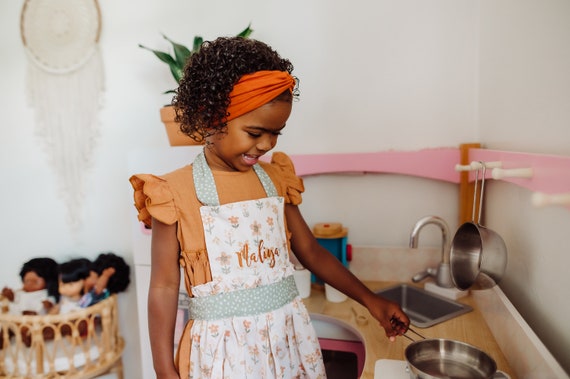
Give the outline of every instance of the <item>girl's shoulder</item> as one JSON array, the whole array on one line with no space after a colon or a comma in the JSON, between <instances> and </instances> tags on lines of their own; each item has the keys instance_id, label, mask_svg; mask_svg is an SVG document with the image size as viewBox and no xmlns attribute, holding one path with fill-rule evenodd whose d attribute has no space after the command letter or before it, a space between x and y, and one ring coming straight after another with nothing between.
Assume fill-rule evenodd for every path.
<instances>
[{"instance_id":1,"label":"girl's shoulder","mask_svg":"<svg viewBox=\"0 0 570 379\"><path fill-rule=\"evenodd\" d=\"M270 177L276 186L279 194L285 197L286 202L296 205L300 204L302 200L301 194L304 192L304 186L302 178L298 177L295 172L294 164L290 157L285 153L281 152L274 152L270 162L260 162L261 165Z\"/></svg>"},{"instance_id":2,"label":"girl's shoulder","mask_svg":"<svg viewBox=\"0 0 570 379\"><path fill-rule=\"evenodd\" d=\"M148 226L151 224L151 217L154 217L167 224L173 224L178 218L178 211L179 207L175 204L186 198L192 198L191 194L194 190L194 186L188 184L193 180L192 169L191 164L163 175L145 174L138 174L134 175L129 179L134 191L135 206L139 213L138 218Z\"/></svg>"},{"instance_id":3,"label":"girl's shoulder","mask_svg":"<svg viewBox=\"0 0 570 379\"><path fill-rule=\"evenodd\" d=\"M260 165L269 173L272 173L282 175L292 175L296 176L293 162L287 154L283 152L274 152L271 157L270 162L260 161Z\"/></svg>"},{"instance_id":4,"label":"girl's shoulder","mask_svg":"<svg viewBox=\"0 0 570 379\"><path fill-rule=\"evenodd\" d=\"M167 173L159 176L162 178L166 181L176 181L182 179L186 180L189 176L191 180L192 178L192 164L189 164Z\"/></svg>"}]
</instances>

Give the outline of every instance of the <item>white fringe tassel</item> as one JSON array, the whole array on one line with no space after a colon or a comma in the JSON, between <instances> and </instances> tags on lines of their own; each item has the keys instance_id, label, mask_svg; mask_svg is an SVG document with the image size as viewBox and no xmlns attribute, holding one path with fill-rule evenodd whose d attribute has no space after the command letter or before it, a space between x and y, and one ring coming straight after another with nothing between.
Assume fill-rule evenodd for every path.
<instances>
[{"instance_id":1,"label":"white fringe tassel","mask_svg":"<svg viewBox=\"0 0 570 379\"><path fill-rule=\"evenodd\" d=\"M36 125L36 133L41 139L50 164L54 169L59 190L67 209L68 223L75 232L81 225L81 214L84 197L85 174L91 166L92 156L98 136L98 111L101 105L101 97L103 90L104 75L101 55L98 48L85 64L68 73L51 73L41 68L30 59L28 65L28 93L30 104L35 109Z\"/></svg>"}]
</instances>

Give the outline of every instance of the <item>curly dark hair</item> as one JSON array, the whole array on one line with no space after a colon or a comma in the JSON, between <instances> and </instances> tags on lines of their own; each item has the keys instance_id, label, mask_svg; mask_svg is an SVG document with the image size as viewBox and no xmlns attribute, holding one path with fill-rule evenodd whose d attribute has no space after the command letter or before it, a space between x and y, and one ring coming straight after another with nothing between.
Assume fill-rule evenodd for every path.
<instances>
[{"instance_id":1,"label":"curly dark hair","mask_svg":"<svg viewBox=\"0 0 570 379\"><path fill-rule=\"evenodd\" d=\"M176 120L181 123L181 131L198 142L203 142L206 137L224 131L227 124L226 119L228 115L227 111L230 101L229 95L235 84L244 75L264 70L272 70L285 71L291 74L293 70L293 64L288 60L283 58L274 50L266 44L257 40L240 37L220 37L213 41L207 41L202 44L200 50L191 56L186 64L183 77L177 90L172 103L176 110ZM293 94L297 96L297 89Z\"/></svg>"},{"instance_id":2,"label":"curly dark hair","mask_svg":"<svg viewBox=\"0 0 570 379\"><path fill-rule=\"evenodd\" d=\"M110 278L107 284L107 288L110 293L117 293L125 291L130 283L130 267L123 258L111 252L99 254L95 261L93 262L92 269L94 271L100 276L106 268L112 267L115 269L115 273Z\"/></svg>"},{"instance_id":3,"label":"curly dark hair","mask_svg":"<svg viewBox=\"0 0 570 379\"><path fill-rule=\"evenodd\" d=\"M19 274L23 281L25 276L28 272L35 272L40 277L44 279L46 283L46 287L49 296L53 296L58 302L60 296L58 287L59 285L58 281L59 277L58 264L53 258L42 257L40 258L34 258L24 263Z\"/></svg>"},{"instance_id":4,"label":"curly dark hair","mask_svg":"<svg viewBox=\"0 0 570 379\"><path fill-rule=\"evenodd\" d=\"M86 258L74 258L59 265L59 274L60 280L64 283L68 283L86 279L89 275L90 271L91 261Z\"/></svg>"}]
</instances>

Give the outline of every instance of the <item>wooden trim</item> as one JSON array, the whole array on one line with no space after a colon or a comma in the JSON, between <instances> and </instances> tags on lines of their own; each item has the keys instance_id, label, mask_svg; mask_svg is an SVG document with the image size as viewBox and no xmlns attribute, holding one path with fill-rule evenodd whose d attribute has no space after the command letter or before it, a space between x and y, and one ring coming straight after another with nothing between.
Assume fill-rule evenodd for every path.
<instances>
[{"instance_id":1,"label":"wooden trim","mask_svg":"<svg viewBox=\"0 0 570 379\"><path fill-rule=\"evenodd\" d=\"M472 220L473 210L473 200L474 182L470 181L470 171L464 171L460 173L459 190L459 214L458 225L462 225L464 223ZM466 143L459 146L460 155L459 165L468 165L471 161L469 155L469 150L482 147L480 143ZM476 205L476 211L475 215L477 216L479 211L477 202Z\"/></svg>"}]
</instances>

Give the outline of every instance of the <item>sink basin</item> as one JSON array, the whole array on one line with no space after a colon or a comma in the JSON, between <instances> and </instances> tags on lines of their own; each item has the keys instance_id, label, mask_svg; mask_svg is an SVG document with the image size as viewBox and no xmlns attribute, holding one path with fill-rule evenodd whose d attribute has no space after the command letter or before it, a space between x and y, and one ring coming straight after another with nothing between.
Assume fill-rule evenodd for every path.
<instances>
[{"instance_id":1,"label":"sink basin","mask_svg":"<svg viewBox=\"0 0 570 379\"><path fill-rule=\"evenodd\" d=\"M424 290L420 288L405 284L400 284L375 292L388 299L399 303L410 319L411 323L415 326L421 328L426 328L448 320L471 311L473 309L469 306Z\"/></svg>"}]
</instances>

